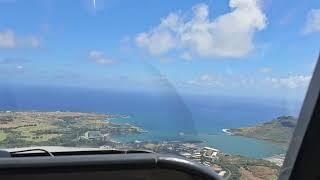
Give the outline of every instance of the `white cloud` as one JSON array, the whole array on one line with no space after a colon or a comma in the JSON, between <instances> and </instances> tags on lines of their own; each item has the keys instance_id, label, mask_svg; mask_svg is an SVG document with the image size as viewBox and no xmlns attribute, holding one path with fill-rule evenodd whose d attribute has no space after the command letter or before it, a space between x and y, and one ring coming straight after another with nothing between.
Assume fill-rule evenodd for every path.
<instances>
[{"instance_id":1,"label":"white cloud","mask_svg":"<svg viewBox=\"0 0 320 180\"><path fill-rule=\"evenodd\" d=\"M266 81L271 83L275 88L286 88L291 89L302 88L306 88L308 85L311 79L311 76L305 75L288 75L290 76L278 78L274 77L269 78L271 77L266 78Z\"/></svg>"},{"instance_id":2,"label":"white cloud","mask_svg":"<svg viewBox=\"0 0 320 180\"><path fill-rule=\"evenodd\" d=\"M146 48L150 54L157 55L163 54L167 52L171 49L175 47L176 47L176 41L170 32L166 30L162 30L162 28L160 27L159 29L155 29L152 33L141 33L136 37L136 41L140 47ZM162 27L165 29L168 27ZM166 25L162 25L160 26L165 26Z\"/></svg>"},{"instance_id":3,"label":"white cloud","mask_svg":"<svg viewBox=\"0 0 320 180\"><path fill-rule=\"evenodd\" d=\"M319 32L320 30L320 9L313 9L309 11L307 17L305 26L303 30L303 33L306 34L314 32Z\"/></svg>"},{"instance_id":4,"label":"white cloud","mask_svg":"<svg viewBox=\"0 0 320 180\"><path fill-rule=\"evenodd\" d=\"M205 74L204 74L200 76L195 79L187 81L187 84L191 85L202 86L220 87L224 86L224 79L222 77L218 76L211 75Z\"/></svg>"},{"instance_id":5,"label":"white cloud","mask_svg":"<svg viewBox=\"0 0 320 180\"><path fill-rule=\"evenodd\" d=\"M272 72L272 68L268 67L263 67L259 69L259 72L264 73L268 73Z\"/></svg>"},{"instance_id":6,"label":"white cloud","mask_svg":"<svg viewBox=\"0 0 320 180\"><path fill-rule=\"evenodd\" d=\"M137 35L135 39L138 46L147 50L152 55L162 55L174 51L181 53L189 53L191 57L197 56L202 57L241 57L246 55L254 49L254 45L253 41L255 33L265 28L267 19L265 15L262 11L258 0L230 0L229 5L231 9L231 12L221 15L214 19L209 19L209 7L205 4L198 4L192 7L192 15L190 19L186 19L184 15L177 13L171 13L166 17L161 19L161 23L147 32L143 32Z\"/></svg>"},{"instance_id":7,"label":"white cloud","mask_svg":"<svg viewBox=\"0 0 320 180\"><path fill-rule=\"evenodd\" d=\"M89 59L94 61L99 64L113 64L115 61L111 59L105 57L104 53L100 51L93 50L89 52L88 57Z\"/></svg>"},{"instance_id":8,"label":"white cloud","mask_svg":"<svg viewBox=\"0 0 320 180\"><path fill-rule=\"evenodd\" d=\"M0 32L0 48L12 48L16 47L16 39L15 35L13 31L8 30L6 31Z\"/></svg>"},{"instance_id":9,"label":"white cloud","mask_svg":"<svg viewBox=\"0 0 320 180\"><path fill-rule=\"evenodd\" d=\"M10 48L23 47L27 47L36 48L40 46L40 41L37 37L33 36L21 37L17 37L17 35L11 30L6 30L1 32L0 33L0 48Z\"/></svg>"},{"instance_id":10,"label":"white cloud","mask_svg":"<svg viewBox=\"0 0 320 180\"><path fill-rule=\"evenodd\" d=\"M203 74L203 75L185 82L192 86L208 87L206 88L215 87L227 89L239 89L246 88L251 90L255 88L259 89L272 88L279 89L277 88L292 89L306 88L310 82L311 76L305 75L290 75L283 77L273 77L261 78L253 77L249 75L215 75Z\"/></svg>"}]
</instances>

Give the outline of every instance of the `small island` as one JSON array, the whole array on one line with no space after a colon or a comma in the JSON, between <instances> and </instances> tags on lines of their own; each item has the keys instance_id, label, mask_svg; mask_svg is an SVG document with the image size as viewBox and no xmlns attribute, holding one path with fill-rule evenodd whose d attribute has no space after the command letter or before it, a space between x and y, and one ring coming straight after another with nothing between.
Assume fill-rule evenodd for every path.
<instances>
[{"instance_id":1,"label":"small island","mask_svg":"<svg viewBox=\"0 0 320 180\"><path fill-rule=\"evenodd\" d=\"M282 145L286 147L288 146L297 123L297 118L295 118L291 116L282 116L267 122L253 126L240 128L239 128L224 130L228 132L228 134L242 136L259 139L260 140L264 140Z\"/></svg>"}]
</instances>

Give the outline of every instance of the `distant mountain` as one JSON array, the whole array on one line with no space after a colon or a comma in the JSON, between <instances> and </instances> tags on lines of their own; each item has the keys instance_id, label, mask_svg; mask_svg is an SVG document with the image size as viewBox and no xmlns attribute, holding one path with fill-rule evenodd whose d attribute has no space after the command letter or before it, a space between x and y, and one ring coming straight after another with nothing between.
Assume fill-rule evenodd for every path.
<instances>
[{"instance_id":1,"label":"distant mountain","mask_svg":"<svg viewBox=\"0 0 320 180\"><path fill-rule=\"evenodd\" d=\"M297 119L291 116L281 116L271 121L253 126L240 128L231 129L227 130L234 135L238 135L248 137L264 140L268 141L285 145L288 145L292 136L294 129L295 128L297 123Z\"/></svg>"}]
</instances>

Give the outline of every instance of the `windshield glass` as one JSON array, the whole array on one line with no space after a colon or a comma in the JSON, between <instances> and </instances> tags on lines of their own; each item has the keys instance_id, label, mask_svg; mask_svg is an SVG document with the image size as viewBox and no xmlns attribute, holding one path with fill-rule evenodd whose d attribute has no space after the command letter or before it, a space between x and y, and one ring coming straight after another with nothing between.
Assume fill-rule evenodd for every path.
<instances>
[{"instance_id":1,"label":"windshield glass","mask_svg":"<svg viewBox=\"0 0 320 180\"><path fill-rule=\"evenodd\" d=\"M227 179L275 179L283 162L312 73L318 54L320 31L320 1L304 1L238 0L142 1L88 0L71 1L45 0L0 0L0 147L5 149L29 147L45 147L51 151L70 147L74 150L84 148L115 149L141 149L177 155L200 163L211 168Z\"/></svg>"}]
</instances>

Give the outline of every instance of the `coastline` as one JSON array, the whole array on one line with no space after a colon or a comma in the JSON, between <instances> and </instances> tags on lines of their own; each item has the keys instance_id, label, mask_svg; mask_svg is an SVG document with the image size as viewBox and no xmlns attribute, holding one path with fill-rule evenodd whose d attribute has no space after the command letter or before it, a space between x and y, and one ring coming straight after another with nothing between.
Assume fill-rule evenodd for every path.
<instances>
[{"instance_id":1,"label":"coastline","mask_svg":"<svg viewBox=\"0 0 320 180\"><path fill-rule=\"evenodd\" d=\"M264 158L263 159L271 162L274 163L280 167L282 166L285 158L285 154L277 154L279 155L274 155L270 157Z\"/></svg>"},{"instance_id":2,"label":"coastline","mask_svg":"<svg viewBox=\"0 0 320 180\"><path fill-rule=\"evenodd\" d=\"M270 157L262 158L263 159L276 164L277 166L281 167L283 164L285 158L285 154L275 154L271 156ZM222 129L222 132L228 135L234 135L231 131L230 133L230 129ZM247 138L251 138L261 141L266 141L266 140L258 138L249 137ZM279 145L281 144L275 143L273 144L277 144ZM246 137L248 136L244 136L242 137Z\"/></svg>"},{"instance_id":3,"label":"coastline","mask_svg":"<svg viewBox=\"0 0 320 180\"><path fill-rule=\"evenodd\" d=\"M229 131L231 129L222 129L222 133L223 132L228 135L232 135L234 134Z\"/></svg>"}]
</instances>

